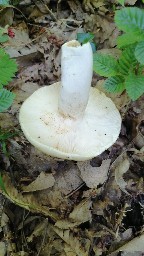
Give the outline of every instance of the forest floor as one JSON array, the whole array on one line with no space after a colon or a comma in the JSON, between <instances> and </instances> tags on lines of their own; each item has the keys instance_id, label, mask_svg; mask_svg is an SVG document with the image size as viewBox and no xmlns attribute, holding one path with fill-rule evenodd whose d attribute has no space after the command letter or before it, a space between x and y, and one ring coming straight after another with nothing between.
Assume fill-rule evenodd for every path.
<instances>
[{"instance_id":1,"label":"forest floor","mask_svg":"<svg viewBox=\"0 0 144 256\"><path fill-rule=\"evenodd\" d=\"M38 1L24 0L13 6L1 6L0 21L0 26L9 25L15 35L2 45L12 58L15 58L18 64L18 72L16 77L7 87L14 92L16 96L11 108L7 111L0 114L0 129L7 132L9 138L5 141L4 147L0 147L0 169L2 176L1 184L5 186L1 188L0 201L0 256L52 256L83 256L116 255L133 255L140 256L144 255L144 169L144 98L140 97L137 101L131 101L125 93L119 94L107 94L114 101L122 116L122 128L118 139L115 144L100 155L89 161L80 162L57 159L47 156L36 149L26 139L20 128L18 117L20 107L24 100L36 90L44 85L48 85L60 80L60 50L63 43L76 38L79 32L92 32L95 36L94 41L98 50L112 52L117 55L116 40L120 33L114 22L114 11L123 7L115 1L79 0L60 1L52 0ZM92 85L98 87L101 91L104 78L94 75ZM144 7L141 1L132 0L126 1L128 5Z\"/></svg>"}]
</instances>

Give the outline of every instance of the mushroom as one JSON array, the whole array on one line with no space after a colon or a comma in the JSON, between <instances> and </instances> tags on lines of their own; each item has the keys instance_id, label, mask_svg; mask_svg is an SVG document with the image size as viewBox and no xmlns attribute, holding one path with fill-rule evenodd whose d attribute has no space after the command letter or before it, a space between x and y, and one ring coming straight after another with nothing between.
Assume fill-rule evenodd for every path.
<instances>
[{"instance_id":1,"label":"mushroom","mask_svg":"<svg viewBox=\"0 0 144 256\"><path fill-rule=\"evenodd\" d=\"M118 138L121 126L121 117L116 107L110 98L106 97L106 95L97 89L91 86L93 67L93 56L90 43L80 45L78 41L74 40L66 43L62 46L61 66L61 81L48 86L44 86L33 93L22 105L19 116L20 125L26 137L30 143L43 152L49 155L57 158L81 161L90 159L100 154L111 146Z\"/></svg>"}]
</instances>

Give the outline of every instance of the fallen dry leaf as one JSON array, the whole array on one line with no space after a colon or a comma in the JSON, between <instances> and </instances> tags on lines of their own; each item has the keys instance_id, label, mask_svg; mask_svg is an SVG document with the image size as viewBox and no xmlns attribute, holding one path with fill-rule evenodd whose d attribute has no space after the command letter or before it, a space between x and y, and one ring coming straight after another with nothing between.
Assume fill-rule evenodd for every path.
<instances>
[{"instance_id":1,"label":"fallen dry leaf","mask_svg":"<svg viewBox=\"0 0 144 256\"><path fill-rule=\"evenodd\" d=\"M69 217L72 221L77 222L83 223L89 221L91 222L92 220L92 216L90 208L91 208L92 204L91 200L85 200L83 201L79 204L76 206L75 206L74 210L70 213Z\"/></svg>"},{"instance_id":2,"label":"fallen dry leaf","mask_svg":"<svg viewBox=\"0 0 144 256\"><path fill-rule=\"evenodd\" d=\"M90 221L91 223L92 219L92 216L90 208L91 208L92 202L89 200L85 200L83 201L75 207L73 211L69 214L69 216L67 220L66 219L62 220L58 220L55 224L55 226L61 229L66 229L75 227L85 222Z\"/></svg>"},{"instance_id":3,"label":"fallen dry leaf","mask_svg":"<svg viewBox=\"0 0 144 256\"><path fill-rule=\"evenodd\" d=\"M9 221L9 219L7 215L3 212L1 218L0 223L0 225L3 229L4 225L5 227Z\"/></svg>"},{"instance_id":4,"label":"fallen dry leaf","mask_svg":"<svg viewBox=\"0 0 144 256\"><path fill-rule=\"evenodd\" d=\"M41 172L39 176L35 179L37 180L35 180L27 186L23 186L22 188L23 192L29 192L41 190L47 189L53 187L53 186L55 182L54 176L53 175L48 173L49 174L47 174L43 172Z\"/></svg>"},{"instance_id":5,"label":"fallen dry leaf","mask_svg":"<svg viewBox=\"0 0 144 256\"><path fill-rule=\"evenodd\" d=\"M78 256L88 256L90 245L90 240L86 239L82 239L83 238L78 237L74 237L72 232L69 231L71 230L66 230L64 231L58 228L53 226L53 229L56 233L57 234L61 237L61 239L65 241L65 243L67 243L72 252L73 252ZM83 245L82 243L81 239L82 241L83 240Z\"/></svg>"},{"instance_id":6,"label":"fallen dry leaf","mask_svg":"<svg viewBox=\"0 0 144 256\"><path fill-rule=\"evenodd\" d=\"M0 256L5 256L6 254L6 246L4 242L0 242Z\"/></svg>"},{"instance_id":7,"label":"fallen dry leaf","mask_svg":"<svg viewBox=\"0 0 144 256\"><path fill-rule=\"evenodd\" d=\"M136 148L131 148L129 151L135 152L134 153L132 157L134 159L140 160L140 161L144 162L144 145L140 150L134 149Z\"/></svg>"},{"instance_id":8,"label":"fallen dry leaf","mask_svg":"<svg viewBox=\"0 0 144 256\"><path fill-rule=\"evenodd\" d=\"M136 237L121 247L117 250L115 251L117 252L121 251L130 252L144 252L144 233L140 235L141 236Z\"/></svg>"},{"instance_id":9,"label":"fallen dry leaf","mask_svg":"<svg viewBox=\"0 0 144 256\"><path fill-rule=\"evenodd\" d=\"M126 190L127 182L125 182L125 180L123 178L123 174L124 174L128 171L130 166L130 162L129 162L128 158L120 158L120 160L116 168L115 169L115 178L116 182L120 188L124 193L129 194Z\"/></svg>"},{"instance_id":10,"label":"fallen dry leaf","mask_svg":"<svg viewBox=\"0 0 144 256\"><path fill-rule=\"evenodd\" d=\"M66 256L76 256L78 255L74 252L73 251L69 245L65 243L64 247L64 251L66 254Z\"/></svg>"},{"instance_id":11,"label":"fallen dry leaf","mask_svg":"<svg viewBox=\"0 0 144 256\"><path fill-rule=\"evenodd\" d=\"M125 0L125 4L132 5L133 5L138 1L136 0Z\"/></svg>"},{"instance_id":12,"label":"fallen dry leaf","mask_svg":"<svg viewBox=\"0 0 144 256\"><path fill-rule=\"evenodd\" d=\"M70 165L63 169L59 172L57 172L56 178L56 182L55 187L64 194L66 195L77 189L83 182L80 176L80 174L79 170L77 166L71 163Z\"/></svg>"},{"instance_id":13,"label":"fallen dry leaf","mask_svg":"<svg viewBox=\"0 0 144 256\"><path fill-rule=\"evenodd\" d=\"M49 211L51 210L47 208L49 207L42 206L41 204L33 194L23 195L15 188L11 182L10 178L6 175L3 175L2 178L4 184L5 190L3 190L0 192L7 197L10 201L17 205L35 213L40 213L50 217L54 220L56 221L57 219L57 215L53 212Z\"/></svg>"},{"instance_id":14,"label":"fallen dry leaf","mask_svg":"<svg viewBox=\"0 0 144 256\"><path fill-rule=\"evenodd\" d=\"M39 237L43 232L44 234L44 231L47 227L48 221L49 220L45 219L37 225L35 226L34 230L31 235L27 237L27 241L28 243L32 242L35 237Z\"/></svg>"},{"instance_id":15,"label":"fallen dry leaf","mask_svg":"<svg viewBox=\"0 0 144 256\"><path fill-rule=\"evenodd\" d=\"M3 6L3 9L1 9L0 16L0 25L3 27L7 26L5 25L9 25L11 26L13 22L14 15L14 11L13 8L9 7L8 8Z\"/></svg>"},{"instance_id":16,"label":"fallen dry leaf","mask_svg":"<svg viewBox=\"0 0 144 256\"><path fill-rule=\"evenodd\" d=\"M105 160L103 160L101 166L99 167L93 167L90 165L90 161L80 162L77 163L79 169L81 173L81 177L86 184L89 188L98 188L96 187L100 184L103 184L107 179L108 172L111 160L109 159Z\"/></svg>"}]
</instances>

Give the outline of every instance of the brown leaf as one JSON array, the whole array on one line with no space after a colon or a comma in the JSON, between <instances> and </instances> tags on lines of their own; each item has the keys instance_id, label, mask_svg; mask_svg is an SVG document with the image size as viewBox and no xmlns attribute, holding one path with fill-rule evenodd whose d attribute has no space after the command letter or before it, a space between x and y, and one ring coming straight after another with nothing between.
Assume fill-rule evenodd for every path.
<instances>
[{"instance_id":1,"label":"brown leaf","mask_svg":"<svg viewBox=\"0 0 144 256\"><path fill-rule=\"evenodd\" d=\"M130 162L129 162L128 158L121 158L116 168L115 169L115 178L116 182L119 186L121 190L127 194L129 194L126 190L127 182L125 182L125 180L123 178L123 174L124 174L128 171L130 166Z\"/></svg>"},{"instance_id":2,"label":"brown leaf","mask_svg":"<svg viewBox=\"0 0 144 256\"><path fill-rule=\"evenodd\" d=\"M0 242L0 256L5 256L6 254L6 246L4 242Z\"/></svg>"},{"instance_id":3,"label":"brown leaf","mask_svg":"<svg viewBox=\"0 0 144 256\"><path fill-rule=\"evenodd\" d=\"M47 174L43 172L41 172L39 176L35 179L37 180L35 180L27 186L22 187L23 192L30 192L34 191L43 190L48 188L53 187L53 186L55 182L55 180L52 174Z\"/></svg>"},{"instance_id":4,"label":"brown leaf","mask_svg":"<svg viewBox=\"0 0 144 256\"><path fill-rule=\"evenodd\" d=\"M140 236L136 237L121 247L117 250L115 252L123 251L126 252L144 252L144 234L143 232Z\"/></svg>"},{"instance_id":5,"label":"brown leaf","mask_svg":"<svg viewBox=\"0 0 144 256\"><path fill-rule=\"evenodd\" d=\"M83 180L89 188L96 188L99 184L103 184L107 179L108 172L111 160L109 159L105 160L103 160L101 166L99 167L93 167L90 165L90 161L80 162L77 163L78 166L81 173L81 176Z\"/></svg>"},{"instance_id":6,"label":"brown leaf","mask_svg":"<svg viewBox=\"0 0 144 256\"><path fill-rule=\"evenodd\" d=\"M91 222L92 220L92 216L90 208L92 204L93 203L89 200L85 200L81 202L81 203L76 206L75 207L73 211L69 214L69 218L66 220L58 220L55 225L55 226L59 228L64 229L72 228L81 224L82 223L89 221Z\"/></svg>"},{"instance_id":7,"label":"brown leaf","mask_svg":"<svg viewBox=\"0 0 144 256\"><path fill-rule=\"evenodd\" d=\"M5 189L5 191L3 190L1 191L5 197L6 197L12 202L17 205L30 211L36 213L40 213L50 217L54 220L56 221L57 220L57 216L53 211L52 213L48 207L45 207L41 205L41 204L33 194L23 195L15 188L11 182L10 178L6 175L3 175L2 178Z\"/></svg>"},{"instance_id":8,"label":"brown leaf","mask_svg":"<svg viewBox=\"0 0 144 256\"><path fill-rule=\"evenodd\" d=\"M90 244L90 241L87 239L86 238L84 242L83 240L83 244L82 246L81 239L82 238L75 237L74 238L73 233L68 230L66 230L64 231L56 227L53 227L53 229L56 233L57 234L61 237L61 239L67 243L72 252L76 254L78 256L88 256Z\"/></svg>"}]
</instances>

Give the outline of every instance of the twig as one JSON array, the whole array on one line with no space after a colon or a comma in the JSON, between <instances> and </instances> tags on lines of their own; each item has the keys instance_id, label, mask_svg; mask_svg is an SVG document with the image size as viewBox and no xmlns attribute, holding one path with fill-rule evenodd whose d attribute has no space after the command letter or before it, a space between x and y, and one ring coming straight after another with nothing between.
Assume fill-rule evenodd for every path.
<instances>
[{"instance_id":1,"label":"twig","mask_svg":"<svg viewBox=\"0 0 144 256\"><path fill-rule=\"evenodd\" d=\"M86 184L84 182L74 190L65 196L65 198L67 198L71 196L80 189L82 188L80 187L82 187Z\"/></svg>"},{"instance_id":2,"label":"twig","mask_svg":"<svg viewBox=\"0 0 144 256\"><path fill-rule=\"evenodd\" d=\"M41 2L47 10L54 20L57 21L57 19L55 15L53 13L48 7L46 4L44 4L42 0L40 0Z\"/></svg>"},{"instance_id":3,"label":"twig","mask_svg":"<svg viewBox=\"0 0 144 256\"><path fill-rule=\"evenodd\" d=\"M25 216L25 208L23 212L22 223L21 235L22 237L22 248L23 252L24 250L25 245L28 251L29 249L28 244L25 236L24 229L24 222L28 215L29 215L29 211Z\"/></svg>"},{"instance_id":4,"label":"twig","mask_svg":"<svg viewBox=\"0 0 144 256\"><path fill-rule=\"evenodd\" d=\"M39 256L44 244L46 237L48 225L48 218L46 218L47 224L46 222L46 227L45 228L43 237L41 245L39 250L36 256Z\"/></svg>"}]
</instances>

